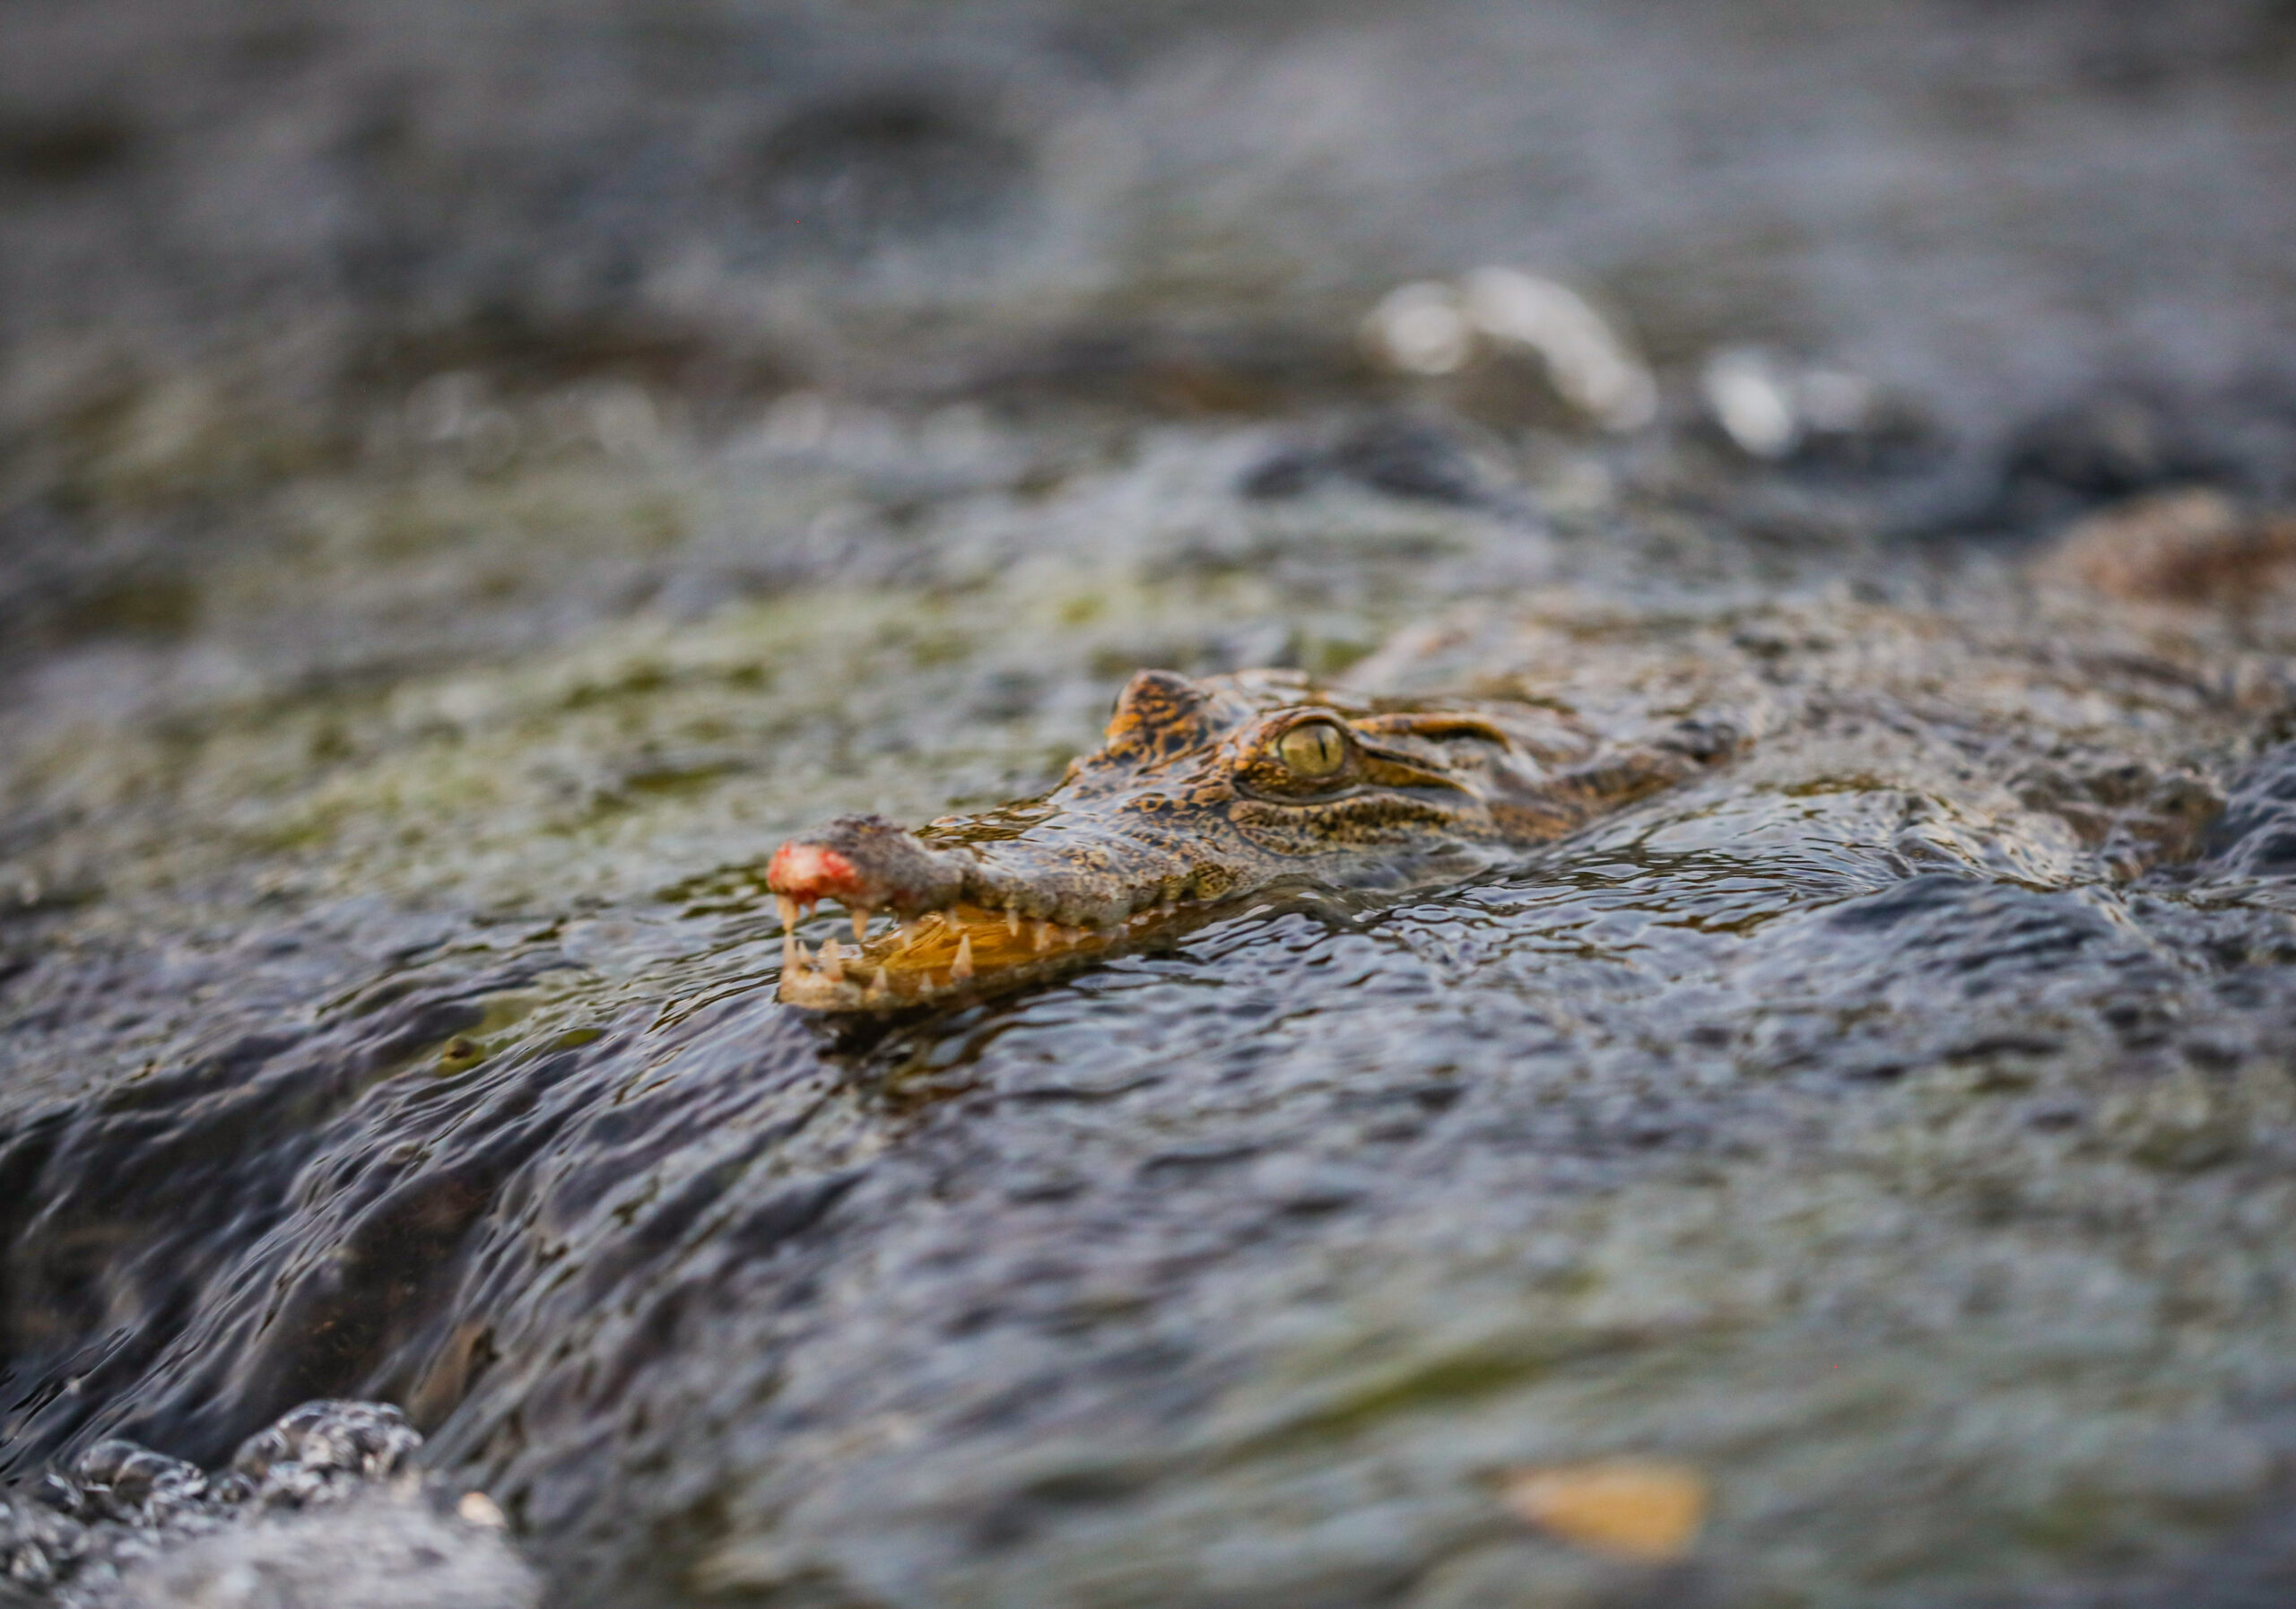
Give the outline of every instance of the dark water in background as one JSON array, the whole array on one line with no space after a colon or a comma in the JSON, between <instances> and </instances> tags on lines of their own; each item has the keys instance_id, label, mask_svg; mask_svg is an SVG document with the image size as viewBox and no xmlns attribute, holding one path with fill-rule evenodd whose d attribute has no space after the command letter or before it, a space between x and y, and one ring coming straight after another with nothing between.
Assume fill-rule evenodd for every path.
<instances>
[{"instance_id":1,"label":"dark water in background","mask_svg":"<svg viewBox=\"0 0 2296 1609\"><path fill-rule=\"evenodd\" d=\"M284 1409L325 1396L403 1405L434 1468L494 1495L559 1602L935 1605L2278 1603L2292 1575L2292 1018L2287 607L2133 615L2031 603L2020 564L2088 509L2195 483L2264 510L2295 502L2296 20L2283 4L962 6L532 9L17 4L0 59L0 1465L20 1479L109 1433L213 1465ZM1409 900L1243 909L1158 952L959 1013L840 1030L773 1005L778 933L754 869L786 831L848 808L916 819L1042 787L1137 665L1343 667L1431 619L1455 630L1370 665L1439 685L1531 667L1592 708L1650 693L1642 644L1671 640L1688 697L1779 701L1755 761L1490 883ZM1356 325L1395 283L1495 263L1554 274L1604 299L1648 352L1665 401L1651 431L1604 438L1518 373L1403 380L1363 357ZM1526 1529L1496 1499L1506 1469L1623 1452L1703 1470L1716 1514L1685 1564L1609 1564ZM1700 417L1700 367L1748 343L1869 378L1888 426L1765 465ZM2176 790L2231 807L2179 839ZM1580 622L1564 649L1525 637L1537 618Z\"/></svg>"}]
</instances>

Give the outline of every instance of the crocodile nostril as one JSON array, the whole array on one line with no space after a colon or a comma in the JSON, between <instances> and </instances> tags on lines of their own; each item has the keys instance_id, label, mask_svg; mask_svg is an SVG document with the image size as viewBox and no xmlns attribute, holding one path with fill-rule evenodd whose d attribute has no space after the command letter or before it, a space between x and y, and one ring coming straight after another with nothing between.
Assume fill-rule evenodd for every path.
<instances>
[{"instance_id":1,"label":"crocodile nostril","mask_svg":"<svg viewBox=\"0 0 2296 1609\"><path fill-rule=\"evenodd\" d=\"M774 893L810 903L828 897L850 901L861 891L861 880L848 858L835 850L814 843L790 840L778 849L769 864L767 877L768 887Z\"/></svg>"},{"instance_id":2,"label":"crocodile nostril","mask_svg":"<svg viewBox=\"0 0 2296 1609\"><path fill-rule=\"evenodd\" d=\"M839 900L858 911L888 908L905 918L944 907L957 900L964 878L958 860L919 841L915 835L881 817L845 816L787 840L775 853L767 869L767 886L778 897L806 907L826 898Z\"/></svg>"}]
</instances>

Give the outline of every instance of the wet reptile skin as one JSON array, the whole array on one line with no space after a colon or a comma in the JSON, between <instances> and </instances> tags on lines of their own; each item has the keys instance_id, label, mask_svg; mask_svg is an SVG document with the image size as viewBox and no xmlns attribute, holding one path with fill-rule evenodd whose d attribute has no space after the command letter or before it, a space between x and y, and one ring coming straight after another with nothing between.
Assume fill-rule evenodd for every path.
<instances>
[{"instance_id":1,"label":"wet reptile skin","mask_svg":"<svg viewBox=\"0 0 2296 1609\"><path fill-rule=\"evenodd\" d=\"M1075 761L1049 794L974 816L942 818L911 833L877 817L844 817L784 844L768 872L787 918L831 898L863 914L889 909L907 924L858 948L831 944L815 958L792 937L786 948L781 998L815 1010L887 1010L1039 978L1247 895L1279 885L1396 889L1448 881L1556 838L1712 765L1731 752L1732 735L1706 724L1684 723L1655 741L1607 745L1565 711L1527 701L1489 699L1414 704L1340 697L1292 673L1261 671L1192 680L1170 672L1142 671L1123 690L1100 749Z\"/></svg>"}]
</instances>

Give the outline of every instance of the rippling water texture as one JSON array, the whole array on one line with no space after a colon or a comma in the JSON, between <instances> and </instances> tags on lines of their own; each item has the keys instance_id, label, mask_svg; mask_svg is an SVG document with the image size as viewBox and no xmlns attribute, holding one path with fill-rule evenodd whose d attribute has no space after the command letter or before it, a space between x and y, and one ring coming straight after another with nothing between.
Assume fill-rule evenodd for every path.
<instances>
[{"instance_id":1,"label":"rippling water texture","mask_svg":"<svg viewBox=\"0 0 2296 1609\"><path fill-rule=\"evenodd\" d=\"M0 1474L17 1483L114 1434L212 1467L289 1408L328 1396L402 1405L441 1481L490 1494L559 1605L2267 1605L2296 1589L2296 619L2279 518L2296 502L2290 17L2275 5L1812 6L1057 7L522 11L481 32L430 8L16 7L0 79ZM1746 759L1476 883L1413 895L1264 899L1069 979L959 1009L841 1022L784 1010L765 858L787 833L853 809L915 822L1048 787L1135 668L1262 665L1397 688L1534 691L1587 716L1718 712L1757 735ZM1356 321L1396 281L1497 261L1570 278L1632 329L1666 398L1656 427L1605 439L1504 365L1405 382L1358 353ZM1694 1471L1711 1515L1681 1558L1622 1561L1532 1526L1505 1500L1510 1472L1617 1457ZM1700 414L1700 366L1748 344L1861 373L1884 402L1857 431L1756 463ZM2198 488L2245 536L2179 593L2048 559L2098 509L2143 523Z\"/></svg>"}]
</instances>

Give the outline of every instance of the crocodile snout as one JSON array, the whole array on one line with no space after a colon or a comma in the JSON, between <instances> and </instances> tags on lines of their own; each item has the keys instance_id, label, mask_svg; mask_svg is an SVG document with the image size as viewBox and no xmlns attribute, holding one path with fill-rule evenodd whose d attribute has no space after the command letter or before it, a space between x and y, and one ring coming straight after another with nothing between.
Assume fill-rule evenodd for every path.
<instances>
[{"instance_id":1,"label":"crocodile snout","mask_svg":"<svg viewBox=\"0 0 2296 1609\"><path fill-rule=\"evenodd\" d=\"M1098 953L1174 915L1183 900L1160 891L1178 862L1118 835L1092 834L1076 843L1013 841L940 848L880 816L841 817L782 844L768 865L767 880L785 922L783 999L821 1009L882 1008L944 994L987 973L1010 978L1040 973L1083 954ZM852 912L855 947L846 948L831 938L816 952L808 952L794 931L798 921L822 900L841 902ZM881 909L900 918L896 929L872 941L869 923Z\"/></svg>"},{"instance_id":2,"label":"crocodile snout","mask_svg":"<svg viewBox=\"0 0 2296 1609\"><path fill-rule=\"evenodd\" d=\"M768 888L785 903L784 920L827 898L839 900L855 912L857 929L864 930L875 909L888 909L904 919L954 903L963 884L963 871L952 856L926 848L911 832L878 815L848 815L783 844L768 865Z\"/></svg>"}]
</instances>

